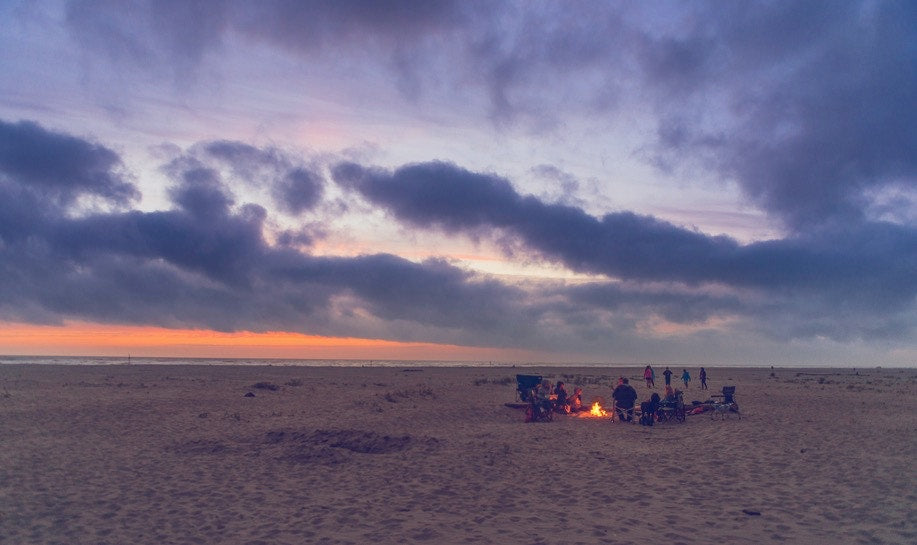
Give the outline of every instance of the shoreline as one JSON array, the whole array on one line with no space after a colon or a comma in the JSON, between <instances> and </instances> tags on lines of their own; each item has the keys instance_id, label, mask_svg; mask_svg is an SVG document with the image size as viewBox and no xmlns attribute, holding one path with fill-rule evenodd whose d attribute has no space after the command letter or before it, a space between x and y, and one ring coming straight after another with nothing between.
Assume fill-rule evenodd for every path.
<instances>
[{"instance_id":1,"label":"shoreline","mask_svg":"<svg viewBox=\"0 0 917 545\"><path fill-rule=\"evenodd\" d=\"M732 365L720 364L706 364L700 365L680 364L631 363L497 362L448 360L377 360L343 359L332 360L322 359L248 358L119 357L115 356L54 356L0 355L0 367L8 365L114 366L119 365L176 365L241 367L245 366L331 368L396 368L400 367L421 368L529 369L534 368L571 369L586 369L593 370L607 368L611 369L640 368L650 365L655 369L678 368L698 369L703 366L708 369L787 370L810 371L814 370L851 371L917 369L917 363L909 366L879 365L844 365L810 364L761 365L741 364Z\"/></svg>"}]
</instances>

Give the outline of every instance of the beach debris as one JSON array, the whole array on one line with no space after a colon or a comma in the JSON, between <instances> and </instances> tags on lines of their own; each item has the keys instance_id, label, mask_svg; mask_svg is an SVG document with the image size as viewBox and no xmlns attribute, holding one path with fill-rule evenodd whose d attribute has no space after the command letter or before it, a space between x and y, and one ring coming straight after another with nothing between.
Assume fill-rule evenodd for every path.
<instances>
[{"instance_id":1,"label":"beach debris","mask_svg":"<svg viewBox=\"0 0 917 545\"><path fill-rule=\"evenodd\" d=\"M266 389L270 391L276 391L281 388L275 384L268 382L258 382L251 387L258 389Z\"/></svg>"},{"instance_id":2,"label":"beach debris","mask_svg":"<svg viewBox=\"0 0 917 545\"><path fill-rule=\"evenodd\" d=\"M244 397L256 397L254 393L250 391L245 394L244 393Z\"/></svg>"},{"instance_id":3,"label":"beach debris","mask_svg":"<svg viewBox=\"0 0 917 545\"><path fill-rule=\"evenodd\" d=\"M758 511L747 509L743 509L742 512L747 515L752 516L759 516L762 514Z\"/></svg>"}]
</instances>

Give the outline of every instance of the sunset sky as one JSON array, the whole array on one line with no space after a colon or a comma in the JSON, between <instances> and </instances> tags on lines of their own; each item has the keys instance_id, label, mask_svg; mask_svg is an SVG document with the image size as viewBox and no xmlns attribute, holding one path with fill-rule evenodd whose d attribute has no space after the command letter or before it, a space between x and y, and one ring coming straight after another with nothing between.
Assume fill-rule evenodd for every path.
<instances>
[{"instance_id":1,"label":"sunset sky","mask_svg":"<svg viewBox=\"0 0 917 545\"><path fill-rule=\"evenodd\" d=\"M150 0L12 1L0 1L0 291L0 354L481 360L739 365L917 365L917 2L754 2L236 1Z\"/></svg>"}]
</instances>

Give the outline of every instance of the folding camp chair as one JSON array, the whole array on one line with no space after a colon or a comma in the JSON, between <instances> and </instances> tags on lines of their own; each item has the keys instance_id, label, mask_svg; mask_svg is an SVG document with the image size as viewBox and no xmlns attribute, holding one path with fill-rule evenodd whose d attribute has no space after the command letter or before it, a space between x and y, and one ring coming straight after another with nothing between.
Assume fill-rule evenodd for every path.
<instances>
[{"instance_id":1,"label":"folding camp chair","mask_svg":"<svg viewBox=\"0 0 917 545\"><path fill-rule=\"evenodd\" d=\"M714 404L711 419L718 415L725 419L729 413L736 413L741 420L741 415L738 404L735 400L735 386L724 386L722 389L722 394L716 394L710 397L717 398L723 397L722 402L718 401Z\"/></svg>"},{"instance_id":2,"label":"folding camp chair","mask_svg":"<svg viewBox=\"0 0 917 545\"><path fill-rule=\"evenodd\" d=\"M516 374L517 386L517 396L520 401L525 402L530 402L535 395L535 391L542 382L542 376L528 375Z\"/></svg>"}]
</instances>

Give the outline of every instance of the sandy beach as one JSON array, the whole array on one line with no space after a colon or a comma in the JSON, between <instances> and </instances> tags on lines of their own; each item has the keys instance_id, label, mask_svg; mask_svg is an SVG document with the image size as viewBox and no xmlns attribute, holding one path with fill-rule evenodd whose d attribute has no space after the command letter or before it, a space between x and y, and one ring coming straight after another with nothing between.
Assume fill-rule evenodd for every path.
<instances>
[{"instance_id":1,"label":"sandy beach","mask_svg":"<svg viewBox=\"0 0 917 545\"><path fill-rule=\"evenodd\" d=\"M644 426L561 414L551 423L524 423L523 411L503 405L515 400L515 373L531 372L584 389L584 399L607 398L618 375L630 376L642 400L649 396L638 368L324 368L264 366L102 366L0 365L0 544L297 544L308 543L645 544L750 543L861 544L917 543L917 369L708 369L710 390L702 393L693 382L685 401L704 400L727 384L735 385L742 418L712 419L708 414L688 415L686 422Z\"/></svg>"}]
</instances>

